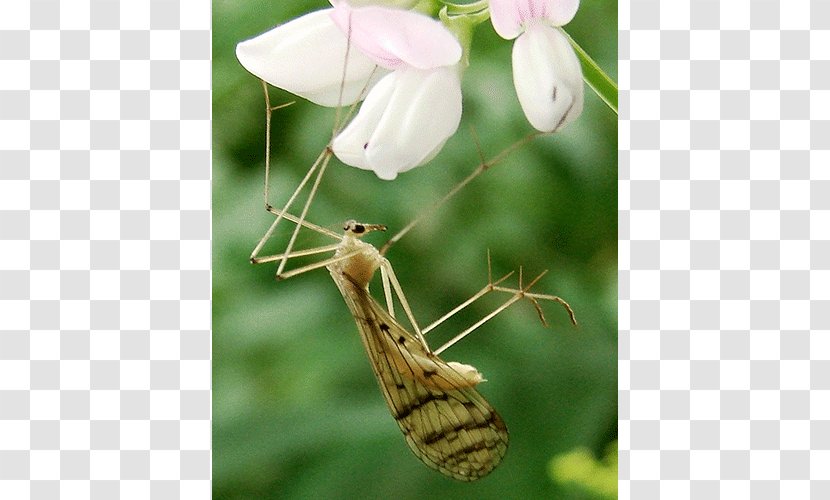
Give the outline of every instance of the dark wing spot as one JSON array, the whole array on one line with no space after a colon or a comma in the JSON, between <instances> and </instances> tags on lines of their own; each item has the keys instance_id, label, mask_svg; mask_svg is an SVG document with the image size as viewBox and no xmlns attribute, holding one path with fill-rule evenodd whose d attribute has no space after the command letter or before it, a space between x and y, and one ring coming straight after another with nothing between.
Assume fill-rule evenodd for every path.
<instances>
[{"instance_id":1,"label":"dark wing spot","mask_svg":"<svg viewBox=\"0 0 830 500\"><path fill-rule=\"evenodd\" d=\"M479 442L474 442L462 448L456 450L444 456L444 460L451 463L453 462L457 463L463 460L463 458L477 451L494 448L494 443L488 443L484 441Z\"/></svg>"},{"instance_id":2,"label":"dark wing spot","mask_svg":"<svg viewBox=\"0 0 830 500\"><path fill-rule=\"evenodd\" d=\"M447 401L450 397L445 393L430 393L421 399L415 399L410 402L408 406L406 406L396 414L392 414L394 419L399 420L407 418L415 411L433 401Z\"/></svg>"},{"instance_id":3,"label":"dark wing spot","mask_svg":"<svg viewBox=\"0 0 830 500\"><path fill-rule=\"evenodd\" d=\"M453 441L459 439L459 434L463 431L469 431L479 429L488 429L493 422L488 418L480 422L473 421L471 422L462 422L450 427L443 427L428 433L424 434L423 439L424 444L430 445L442 440Z\"/></svg>"},{"instance_id":4,"label":"dark wing spot","mask_svg":"<svg viewBox=\"0 0 830 500\"><path fill-rule=\"evenodd\" d=\"M552 101L556 101L557 97L558 88L555 86L553 87L552 96Z\"/></svg>"},{"instance_id":5,"label":"dark wing spot","mask_svg":"<svg viewBox=\"0 0 830 500\"><path fill-rule=\"evenodd\" d=\"M384 323L381 323L379 326L380 330L386 333L388 333L390 330L390 326Z\"/></svg>"},{"instance_id":6,"label":"dark wing spot","mask_svg":"<svg viewBox=\"0 0 830 500\"><path fill-rule=\"evenodd\" d=\"M404 345L406 340L404 336L399 336L398 341L398 342L400 345Z\"/></svg>"}]
</instances>

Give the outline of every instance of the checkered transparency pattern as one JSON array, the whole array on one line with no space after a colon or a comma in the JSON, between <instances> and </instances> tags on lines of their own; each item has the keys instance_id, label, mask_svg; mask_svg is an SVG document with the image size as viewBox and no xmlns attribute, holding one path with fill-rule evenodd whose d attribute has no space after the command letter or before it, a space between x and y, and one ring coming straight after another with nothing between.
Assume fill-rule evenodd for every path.
<instances>
[{"instance_id":1,"label":"checkered transparency pattern","mask_svg":"<svg viewBox=\"0 0 830 500\"><path fill-rule=\"evenodd\" d=\"M830 498L830 170L830 4L825 0L682 1L635 0L624 2L620 22L621 125L620 206L620 497L641 500L661 498L727 499Z\"/></svg>"},{"instance_id":2,"label":"checkered transparency pattern","mask_svg":"<svg viewBox=\"0 0 830 500\"><path fill-rule=\"evenodd\" d=\"M4 3L0 17L0 293L0 498L207 498L210 493L210 243L209 144L210 4L206 1L33 0Z\"/></svg>"}]
</instances>

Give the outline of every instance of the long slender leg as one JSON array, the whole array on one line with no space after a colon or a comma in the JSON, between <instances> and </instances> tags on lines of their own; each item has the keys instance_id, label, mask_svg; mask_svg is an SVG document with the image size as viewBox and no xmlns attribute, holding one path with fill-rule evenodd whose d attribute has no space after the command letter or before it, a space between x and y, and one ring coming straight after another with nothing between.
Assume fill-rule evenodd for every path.
<instances>
[{"instance_id":1,"label":"long slender leg","mask_svg":"<svg viewBox=\"0 0 830 500\"><path fill-rule=\"evenodd\" d=\"M278 219L274 221L257 246L251 254L250 261L255 264L280 260L287 259L297 256L310 254L300 254L294 251L288 255L284 252L279 254L264 256L259 256L259 252L266 242L271 237L276 226L280 219L283 218L319 233L333 238L339 241L342 240L342 236L335 232L328 229L306 221L301 220L297 217L289 213L279 211L272 207L268 207L268 211L278 216ZM308 250L319 250L319 253L336 249L337 244L313 248Z\"/></svg>"},{"instance_id":2,"label":"long slender leg","mask_svg":"<svg viewBox=\"0 0 830 500\"><path fill-rule=\"evenodd\" d=\"M488 249L487 254L487 273L488 279L487 284L478 292L460 304L440 318L424 328L423 333L425 335L444 322L448 319L456 314L488 293L498 290L503 291L499 285L515 273L512 271L494 282L492 278L492 266L490 253ZM519 273L519 285L521 289L521 267Z\"/></svg>"},{"instance_id":3,"label":"long slender leg","mask_svg":"<svg viewBox=\"0 0 830 500\"><path fill-rule=\"evenodd\" d=\"M252 258L250 263L259 264L271 262L303 256L314 255L327 252L336 251L339 246L339 244L333 244L291 252L290 254L282 254L259 257Z\"/></svg>"},{"instance_id":4,"label":"long slender leg","mask_svg":"<svg viewBox=\"0 0 830 500\"><path fill-rule=\"evenodd\" d=\"M389 281L397 296L402 308L416 335L426 350L431 351L415 319L411 309L400 284L389 261L384 258L381 264L381 268L385 268L385 273L389 280Z\"/></svg>"},{"instance_id":5,"label":"long slender leg","mask_svg":"<svg viewBox=\"0 0 830 500\"><path fill-rule=\"evenodd\" d=\"M270 238L280 221L284 218L292 218L297 225L296 232L304 219L304 216L299 218L295 217L289 217L289 209L304 188L307 183L324 158L322 154L314 163L305 176L281 210L276 210L266 203L266 210L278 216L254 250L254 253L258 253L267 240ZM318 172L318 179L320 175Z\"/></svg>"},{"instance_id":6,"label":"long slender leg","mask_svg":"<svg viewBox=\"0 0 830 500\"><path fill-rule=\"evenodd\" d=\"M389 312L394 318L391 292L389 286L394 290L409 321L412 325L416 335L427 350L431 351L424 336L445 321L485 295L494 291L508 293L513 296L483 318L456 336L438 349L433 352L439 354L459 341L491 319L518 301L524 299L529 299L536 309L542 323L547 327L547 323L538 300L548 300L558 302L566 309L573 324L576 325L576 320L572 309L568 303L559 297L552 295L528 292L548 271L541 273L524 288L519 279L519 288L504 287L499 285L515 273L512 271L494 282L491 276L490 263L488 254L488 284L478 292L424 329L419 328L400 284L389 261L384 259L380 267L385 298Z\"/></svg>"},{"instance_id":7,"label":"long slender leg","mask_svg":"<svg viewBox=\"0 0 830 500\"><path fill-rule=\"evenodd\" d=\"M534 305L543 323L547 327L547 323L541 310L538 300L547 300L556 302L563 306L568 314L572 324L576 326L578 323L576 319L574 311L571 307L565 300L558 296L547 294L542 294L526 292L523 292L524 297L530 299ZM500 287L495 287L495 291L512 292L516 292L515 289Z\"/></svg>"},{"instance_id":8,"label":"long slender leg","mask_svg":"<svg viewBox=\"0 0 830 500\"><path fill-rule=\"evenodd\" d=\"M500 288L496 288L496 286L514 274L512 271L495 282L493 282L488 280L488 284L481 289L481 290L434 322L428 326L424 328L422 333L425 335L431 331L442 323L482 297L493 291L500 290Z\"/></svg>"},{"instance_id":9,"label":"long slender leg","mask_svg":"<svg viewBox=\"0 0 830 500\"><path fill-rule=\"evenodd\" d=\"M333 263L349 259L360 253L360 249L356 251L350 252L342 255L336 256L288 271L281 274L277 274L277 279L282 280L310 271L324 267L325 267Z\"/></svg>"},{"instance_id":10,"label":"long slender leg","mask_svg":"<svg viewBox=\"0 0 830 500\"><path fill-rule=\"evenodd\" d=\"M543 134L539 132L535 132L513 143L504 149L489 160L480 162L474 171L448 191L447 193L430 207L422 212L414 219L402 229L388 240L380 249L381 255L385 255L391 246L393 245L418 224L431 216L441 207L463 188L490 168L504 160L510 153Z\"/></svg>"},{"instance_id":11,"label":"long slender leg","mask_svg":"<svg viewBox=\"0 0 830 500\"><path fill-rule=\"evenodd\" d=\"M304 221L321 181L324 173L331 157L330 149L327 149L324 154L322 162L316 178L312 186L308 197L299 216L300 223L296 225L287 246L285 250L285 254L290 253L296 240L300 230L302 221ZM278 266L277 275L282 274L287 260L282 260Z\"/></svg>"},{"instance_id":12,"label":"long slender leg","mask_svg":"<svg viewBox=\"0 0 830 500\"><path fill-rule=\"evenodd\" d=\"M297 227L303 226L314 231L336 239L340 240L341 236L332 231L312 223L302 220L295 216L287 212L278 210L271 207L267 207L268 211L277 216L251 253L250 260L255 263L260 258L259 254L266 243L272 236L277 226L282 219L286 219L297 224Z\"/></svg>"},{"instance_id":13,"label":"long slender leg","mask_svg":"<svg viewBox=\"0 0 830 500\"><path fill-rule=\"evenodd\" d=\"M271 105L269 93L266 80L260 80L264 91L266 108L266 137L265 174L264 197L266 206L268 206L269 193L270 187L270 148L271 126L271 118L273 111L292 105L296 102L292 101L280 105L274 106Z\"/></svg>"},{"instance_id":14,"label":"long slender leg","mask_svg":"<svg viewBox=\"0 0 830 500\"><path fill-rule=\"evenodd\" d=\"M272 107L266 82L262 81L263 88L266 105L266 129L265 162L265 181L264 196L266 209L278 216L252 251L251 260L255 260L267 241L272 235L280 221L284 218L292 220L299 225L303 225L324 233L331 233L318 227L312 227L303 223L303 218L296 218L287 212L301 192L321 163L327 156L327 150L323 151L314 162L299 185L280 211L273 209L268 200L270 185L270 159L271 125L272 111L284 106ZM284 254L290 253L290 246ZM339 238L335 233L334 237Z\"/></svg>"},{"instance_id":15,"label":"long slender leg","mask_svg":"<svg viewBox=\"0 0 830 500\"><path fill-rule=\"evenodd\" d=\"M299 233L327 166L332 154L330 147L325 148L315 161L299 185L284 206L282 210L274 211L268 201L268 196L270 181L270 158L271 124L273 108L270 103L270 99L267 84L262 81L266 104L266 149L265 200L266 208L278 216L257 244L251 256L251 261L260 260L257 256L267 241L272 235L280 221L287 216L289 209L313 175L317 171L313 185L299 217L295 221L296 225L286 247L281 256L277 257L267 257L268 261L280 261L276 274L278 276L282 275Z\"/></svg>"},{"instance_id":16,"label":"long slender leg","mask_svg":"<svg viewBox=\"0 0 830 500\"><path fill-rule=\"evenodd\" d=\"M270 206L267 211L275 215L279 215L285 219L310 229L338 240L342 240L342 233L338 233L329 229L301 219L287 212L282 212Z\"/></svg>"},{"instance_id":17,"label":"long slender leg","mask_svg":"<svg viewBox=\"0 0 830 500\"><path fill-rule=\"evenodd\" d=\"M261 250L265 243L271 236L282 218L292 219L296 224L304 225L306 214L319 185L323 173L332 154L330 144L321 152L291 196L281 210L274 210L268 200L270 187L270 160L271 138L271 124L273 111L292 104L292 102L277 106L271 105L267 82L261 79L266 105L266 135L265 168L265 181L264 196L266 208L278 217L254 249L251 258L255 258ZM289 209L306 185L315 171L320 166L320 170L301 214L299 218L293 218L289 216ZM341 119L340 112L342 107L338 105L332 134L332 140L340 128L340 124L346 120L354 113L357 106L357 101L349 109L345 117ZM296 227L283 255L290 253L300 227ZM347 44L343 74L344 80L347 70L347 63L351 44ZM365 94L372 79L371 75L361 93ZM277 272L279 274L283 271L285 259L282 260ZM341 83L339 102L342 101L343 84ZM377 70L377 66L372 74ZM339 238L339 234L334 236Z\"/></svg>"},{"instance_id":18,"label":"long slender leg","mask_svg":"<svg viewBox=\"0 0 830 500\"><path fill-rule=\"evenodd\" d=\"M521 294L516 294L496 309L481 319L473 325L464 330L442 346L434 351L437 356L442 352L456 343L465 337L470 333L481 326L504 310L511 306L514 303L522 299Z\"/></svg>"},{"instance_id":19,"label":"long slender leg","mask_svg":"<svg viewBox=\"0 0 830 500\"><path fill-rule=\"evenodd\" d=\"M390 279L387 273L387 270L385 266L381 266L380 269L381 275L381 279L384 291L384 295L387 306L387 309L390 315L395 318L394 306L394 302L391 288L390 283Z\"/></svg>"},{"instance_id":20,"label":"long slender leg","mask_svg":"<svg viewBox=\"0 0 830 500\"><path fill-rule=\"evenodd\" d=\"M502 287L497 284L488 285L494 291L506 292L512 294L510 298L490 313L454 337L449 341L433 352L437 355L453 345L494 317L515 303L524 298L529 299L534 305L538 313L543 324L548 325L537 300L549 300L557 302L563 305L567 311L573 324L577 324L572 309L564 300L557 296L532 293L528 291L547 273L545 271L532 280L527 286L522 288L520 283L520 288ZM443 318L438 321L439 323L445 319ZM430 324L430 329L434 326Z\"/></svg>"}]
</instances>

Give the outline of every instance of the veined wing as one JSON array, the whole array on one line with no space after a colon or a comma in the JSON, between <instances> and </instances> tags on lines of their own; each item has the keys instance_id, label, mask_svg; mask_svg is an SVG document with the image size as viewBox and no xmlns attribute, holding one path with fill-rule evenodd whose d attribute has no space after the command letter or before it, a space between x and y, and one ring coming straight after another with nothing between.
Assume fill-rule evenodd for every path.
<instances>
[{"instance_id":1,"label":"veined wing","mask_svg":"<svg viewBox=\"0 0 830 500\"><path fill-rule=\"evenodd\" d=\"M501 461L507 449L508 432L502 419L489 404L473 387L482 379L472 367L442 360L438 356L426 351L418 339L404 328L364 290L353 286L346 300L353 312L373 369L392 414L403 433L410 448L422 462L446 475L464 481L473 481L490 473Z\"/></svg>"}]
</instances>

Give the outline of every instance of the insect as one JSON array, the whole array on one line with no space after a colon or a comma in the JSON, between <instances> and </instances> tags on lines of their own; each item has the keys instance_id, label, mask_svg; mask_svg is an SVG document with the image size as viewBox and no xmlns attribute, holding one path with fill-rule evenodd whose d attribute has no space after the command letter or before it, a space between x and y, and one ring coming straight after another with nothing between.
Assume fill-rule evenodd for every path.
<instances>
[{"instance_id":1,"label":"insect","mask_svg":"<svg viewBox=\"0 0 830 500\"><path fill-rule=\"evenodd\" d=\"M561 303L575 325L574 313L568 303L556 296L535 293L528 291L544 274L539 275L526 286L522 284L521 271L517 289L500 285L514 273L493 281L488 255L488 284L466 301L423 330L419 327L391 265L383 254L412 224L393 237L380 249L360 239L370 232L387 230L383 225L346 221L341 234L306 221L307 212L331 156L328 147L318 158L281 210L267 204L270 148L270 122L272 110L267 87L264 85L266 101L266 208L277 217L252 252L251 263L279 262L276 278L283 279L325 267L338 288L355 321L372 368L391 413L401 430L409 447L422 462L445 475L461 481L473 481L490 473L502 460L508 447L508 432L504 421L475 388L484 378L473 366L439 358L440 353L517 301L526 299L533 303L541 319L546 322L538 301L545 300ZM486 316L435 351L428 346L424 335L473 302L491 292L505 292L511 297ZM296 224L285 250L280 254L260 256L262 249L283 219ZM302 227L332 238L334 243L313 248L292 250ZM379 269L384 292L385 308L370 294L369 284ZM299 216L292 215L288 210L313 177L311 190ZM288 270L284 267L291 258L331 254L314 263ZM394 296L398 301L412 329L403 326L395 316Z\"/></svg>"}]
</instances>

